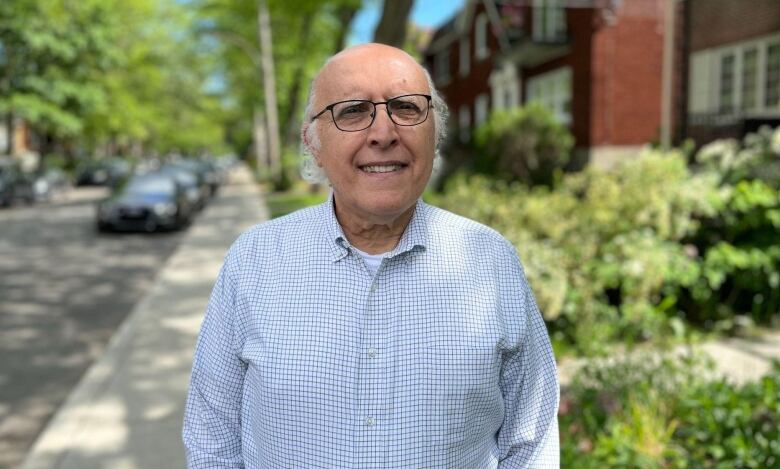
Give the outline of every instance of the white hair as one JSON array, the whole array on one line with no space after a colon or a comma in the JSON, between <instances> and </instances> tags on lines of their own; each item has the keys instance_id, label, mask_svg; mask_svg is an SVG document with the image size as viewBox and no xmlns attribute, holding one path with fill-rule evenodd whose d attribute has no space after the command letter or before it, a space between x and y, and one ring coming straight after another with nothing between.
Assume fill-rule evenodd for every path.
<instances>
[{"instance_id":1,"label":"white hair","mask_svg":"<svg viewBox=\"0 0 780 469\"><path fill-rule=\"evenodd\" d=\"M305 111L302 132L300 172L303 179L313 184L324 183L328 182L326 174L317 164L312 151L320 149L320 142L316 123L310 122L313 111L312 107L315 101L315 91L317 76L312 81ZM434 84L429 72L424 67L423 70L430 91L435 133L435 154L433 164L433 172L435 175L441 164L440 148L446 136L449 112L446 104Z\"/></svg>"}]
</instances>

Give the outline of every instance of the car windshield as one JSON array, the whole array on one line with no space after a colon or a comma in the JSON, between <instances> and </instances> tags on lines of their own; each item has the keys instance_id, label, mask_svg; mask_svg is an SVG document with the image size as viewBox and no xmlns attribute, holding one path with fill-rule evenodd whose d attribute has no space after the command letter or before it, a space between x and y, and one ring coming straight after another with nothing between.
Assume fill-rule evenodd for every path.
<instances>
[{"instance_id":1,"label":"car windshield","mask_svg":"<svg viewBox=\"0 0 780 469\"><path fill-rule=\"evenodd\" d=\"M135 178L129 181L125 189L126 193L140 195L170 195L175 193L175 183L171 180L167 178L157 177L151 178Z\"/></svg>"}]
</instances>

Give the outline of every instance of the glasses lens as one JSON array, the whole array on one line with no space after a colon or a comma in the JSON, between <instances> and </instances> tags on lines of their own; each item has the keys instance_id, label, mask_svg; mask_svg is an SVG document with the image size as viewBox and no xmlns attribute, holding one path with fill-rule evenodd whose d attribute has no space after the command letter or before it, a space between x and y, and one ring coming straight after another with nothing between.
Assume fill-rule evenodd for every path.
<instances>
[{"instance_id":1,"label":"glasses lens","mask_svg":"<svg viewBox=\"0 0 780 469\"><path fill-rule=\"evenodd\" d=\"M427 97L420 95L411 95L409 96L404 96L392 99L387 104L393 121L400 125L415 125L421 123L426 119L428 110L428 102Z\"/></svg>"},{"instance_id":2,"label":"glasses lens","mask_svg":"<svg viewBox=\"0 0 780 469\"><path fill-rule=\"evenodd\" d=\"M371 102L365 101L350 101L337 104L333 108L333 115L335 123L340 130L361 130L369 126L372 120L374 110L374 106Z\"/></svg>"}]
</instances>

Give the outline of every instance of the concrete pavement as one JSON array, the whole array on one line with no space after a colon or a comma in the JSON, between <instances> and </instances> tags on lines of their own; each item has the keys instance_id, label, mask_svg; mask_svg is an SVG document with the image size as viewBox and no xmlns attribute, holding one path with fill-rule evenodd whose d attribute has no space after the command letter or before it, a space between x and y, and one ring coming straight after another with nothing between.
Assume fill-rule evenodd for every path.
<instances>
[{"instance_id":1,"label":"concrete pavement","mask_svg":"<svg viewBox=\"0 0 780 469\"><path fill-rule=\"evenodd\" d=\"M227 249L242 231L267 218L267 211L260 192L247 167L241 166L231 172L228 182L190 228L178 249L160 272L150 293L140 301L112 338L103 357L92 366L38 438L25 460L22 469L168 469L185 467L184 454L180 436L184 402L189 381L193 349L210 293Z\"/></svg>"}]
</instances>

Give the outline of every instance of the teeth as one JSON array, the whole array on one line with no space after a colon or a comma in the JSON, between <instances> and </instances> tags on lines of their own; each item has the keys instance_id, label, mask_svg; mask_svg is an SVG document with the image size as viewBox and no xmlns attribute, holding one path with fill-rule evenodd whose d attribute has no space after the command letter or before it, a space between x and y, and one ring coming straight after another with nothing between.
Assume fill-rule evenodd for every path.
<instances>
[{"instance_id":1,"label":"teeth","mask_svg":"<svg viewBox=\"0 0 780 469\"><path fill-rule=\"evenodd\" d=\"M366 166L362 168L363 171L371 173L384 173L391 172L399 170L404 166L401 165L375 165L371 166Z\"/></svg>"}]
</instances>

